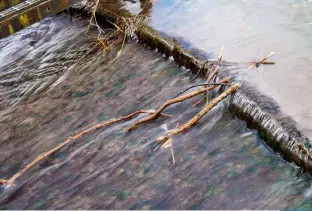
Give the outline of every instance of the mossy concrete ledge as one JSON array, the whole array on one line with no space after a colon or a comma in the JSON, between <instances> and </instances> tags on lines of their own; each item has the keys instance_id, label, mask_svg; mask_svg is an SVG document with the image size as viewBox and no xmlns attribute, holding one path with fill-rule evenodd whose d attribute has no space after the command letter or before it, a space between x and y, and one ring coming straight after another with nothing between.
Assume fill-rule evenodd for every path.
<instances>
[{"instance_id":1,"label":"mossy concrete ledge","mask_svg":"<svg viewBox=\"0 0 312 211\"><path fill-rule=\"evenodd\" d=\"M167 58L171 56L173 57L175 62L180 66L184 66L186 68L191 70L195 74L201 75L202 77L206 75L214 66L215 62L207 61L203 61L199 59L191 52L183 48L179 42L173 38L163 36L159 33L148 26L142 25L136 30L136 34L139 40L139 43L145 44L153 49L157 49L160 53L164 54Z\"/></svg>"}]
</instances>

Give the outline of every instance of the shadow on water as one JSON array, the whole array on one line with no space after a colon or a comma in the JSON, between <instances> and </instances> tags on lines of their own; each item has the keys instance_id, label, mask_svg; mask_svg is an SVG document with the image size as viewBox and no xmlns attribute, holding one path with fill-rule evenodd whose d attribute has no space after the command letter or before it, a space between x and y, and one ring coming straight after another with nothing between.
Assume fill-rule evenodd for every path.
<instances>
[{"instance_id":1,"label":"shadow on water","mask_svg":"<svg viewBox=\"0 0 312 211\"><path fill-rule=\"evenodd\" d=\"M224 104L219 104L191 130L174 138L173 145L176 163L172 164L170 148L162 148L156 152L151 152L152 145L158 137L166 133L162 126L165 122L169 129L173 129L187 121L199 111L200 107L193 106L198 97L167 109L166 112L175 117L162 117L127 134L123 130L139 117L92 133L67 146L27 172L17 182L17 187L3 189L0 198L0 208L5 209L264 209L311 208L309 192L310 176L302 173L300 169L286 162L268 149L259 138L256 131L248 130L244 124L231 116ZM190 72L177 67L173 61L164 59L155 52L136 44L128 44L118 60L108 67L107 64L113 55L103 56L98 52L79 60L94 44L84 36L86 22L80 21L70 22L67 15L60 15L6 39L0 41L1 49L0 57L4 62L0 67L1 98L0 141L0 177L8 178L43 152L51 148L70 136L100 122L127 114L135 110L155 108L178 93L193 77ZM49 74L50 67L58 71ZM19 79L24 75L30 75L23 79Z\"/></svg>"}]
</instances>

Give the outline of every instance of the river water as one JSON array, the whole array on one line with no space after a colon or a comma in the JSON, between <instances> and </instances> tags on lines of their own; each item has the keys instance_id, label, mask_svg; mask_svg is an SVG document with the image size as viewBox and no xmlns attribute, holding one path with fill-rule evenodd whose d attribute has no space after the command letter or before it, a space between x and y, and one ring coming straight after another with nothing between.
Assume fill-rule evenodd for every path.
<instances>
[{"instance_id":1,"label":"river water","mask_svg":"<svg viewBox=\"0 0 312 211\"><path fill-rule=\"evenodd\" d=\"M172 117L163 116L152 122L141 126L130 133L123 130L145 113L131 120L102 129L77 140L34 167L17 180L16 186L0 189L0 208L5 209L273 209L312 208L311 177L293 164L286 162L266 146L255 131L247 129L245 124L230 115L226 106L222 103L217 106L194 127L185 134L176 136L173 140L173 147L176 163L172 164L171 148L162 148L156 152L151 151L156 139L168 132L164 125L170 130L186 122L200 110L201 106L195 106L196 98L165 109ZM193 76L191 72L177 67L172 60L166 60L154 51L135 43L128 44L114 64L106 65L114 58L113 54L103 55L101 51L90 51L95 45L94 41L85 36L87 21L70 19L65 13L45 20L10 37L0 40L1 117L0 122L0 178L8 178L33 160L36 156L60 143L65 139L98 123L142 109L156 108L163 102L173 97L184 87L189 84ZM284 62L291 62L286 58L287 48L292 44L270 45L273 39L268 31L277 29L262 22L265 27L252 25L262 33L253 36L234 27L240 24L247 27L248 17L258 21L252 14L254 9L266 19L270 17L263 3L231 2L195 1L170 1L164 0L155 2L151 15L151 24L169 34L180 36L209 53L217 53L222 43L226 46L226 59L243 63L264 56L271 51L277 51L276 66L251 72L247 79L264 92L278 73L287 79L286 73L282 74ZM275 84L280 93L287 93L281 82ZM294 100L287 100L294 106L298 106ZM200 25L200 21L206 20L208 24ZM279 93L273 89L269 96ZM236 33L245 34L244 40ZM306 103L297 103L305 109ZM265 77L259 84L259 77ZM295 96L295 88L290 96ZM290 82L297 83L294 77Z\"/></svg>"},{"instance_id":2,"label":"river water","mask_svg":"<svg viewBox=\"0 0 312 211\"><path fill-rule=\"evenodd\" d=\"M312 114L310 110L312 103L309 96L312 91L311 81L312 77L311 69L312 61L311 57L312 53L312 2L308 0L265 0L261 1L251 0L239 0L235 1L225 0L214 0L210 1L202 0L191 1L187 0L178 1L170 0L160 0L153 6L151 23L155 28L177 36L181 36L196 47L208 52L215 52L216 58L223 44L225 48L225 61L246 62L255 61L266 56L271 52L277 53L271 60L276 61L276 65L259 69L259 71L251 71L244 79L249 81L261 91L275 100L284 112L289 115L298 123L297 127L301 129L307 136L312 137Z\"/></svg>"}]
</instances>

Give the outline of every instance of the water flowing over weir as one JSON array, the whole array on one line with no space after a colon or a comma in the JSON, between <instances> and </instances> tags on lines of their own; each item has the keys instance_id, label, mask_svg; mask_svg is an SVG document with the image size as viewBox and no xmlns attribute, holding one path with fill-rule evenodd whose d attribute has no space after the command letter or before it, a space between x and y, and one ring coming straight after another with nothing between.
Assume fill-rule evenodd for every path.
<instances>
[{"instance_id":1,"label":"water flowing over weir","mask_svg":"<svg viewBox=\"0 0 312 211\"><path fill-rule=\"evenodd\" d=\"M129 133L122 131L138 118L130 120L90 134L52 155L29 171L18 180L16 186L0 190L0 208L13 209L186 209L262 209L311 208L310 193L311 178L297 167L285 162L266 148L256 131L247 129L244 124L231 116L227 107L238 117L246 121L248 126L259 131L260 137L274 147L274 143L280 143L283 148L279 151L293 152L304 155L303 150L295 150L302 138L300 134L295 135L280 120L283 116L274 117L279 112L269 109L273 104L262 106L263 100L243 83L241 91L216 107L191 130L174 138L173 148L177 162L172 166L172 158L169 150L165 149L152 153L151 146L159 136L185 122L198 112L198 108L193 106L194 101L184 102L164 111L175 117L162 117ZM13 83L1 83L1 89L5 91L6 100L1 109L5 110L11 105L11 109L1 116L0 127L1 135L0 174L8 178L38 155L70 136L103 121L128 114L137 109L155 108L164 101L169 99L189 84L194 75L183 68L179 68L171 59L167 60L151 50L135 43L128 44L118 60L107 67L107 63L112 55L103 56L100 52L93 53L82 60L78 59L93 44L84 37L85 24L81 26L75 21L70 22L68 17L64 14L14 36L0 47L5 50L4 58L13 55L20 59L15 62L9 61L0 65L0 72L9 70L2 79ZM186 66L196 74L201 62L191 54L184 54L184 48L176 48L172 58L181 66ZM141 32L141 42L170 56L173 48L166 39L144 40ZM17 81L15 77L22 68L28 75ZM12 47L14 43L20 41L22 51ZM33 32L41 28L45 31L38 34ZM206 65L207 69L215 66L213 62ZM24 96L24 90L29 90L28 94ZM163 122L167 124L168 128L162 126ZM67 28L59 23L71 26ZM307 159L306 155L298 159ZM55 72L50 70L63 69ZM42 92L40 87L46 87ZM78 39L81 43L76 46Z\"/></svg>"},{"instance_id":2,"label":"water flowing over weir","mask_svg":"<svg viewBox=\"0 0 312 211\"><path fill-rule=\"evenodd\" d=\"M257 129L260 133L262 138L274 149L279 151L283 153L284 158L290 161L295 161L296 164L302 167L307 171L311 172L312 160L310 154L303 143L304 138L291 138L289 134L271 115L266 112L262 111L256 103L245 96L238 92L232 96L230 104L230 108L232 112L242 120L247 121L247 125L251 128Z\"/></svg>"},{"instance_id":3,"label":"water flowing over weir","mask_svg":"<svg viewBox=\"0 0 312 211\"><path fill-rule=\"evenodd\" d=\"M293 161L298 165L311 172L312 168L312 158L309 151L305 145L306 143L310 144L309 140L302 136L291 137L287 131L268 113L264 111L253 101L238 91L231 96L230 107L231 111L241 119L247 121L249 127L256 129L259 131L265 141L274 149L282 153L283 156L289 161ZM197 58L193 55L184 50L182 46L176 45L173 46L168 37L162 38L161 34L148 27L144 26L137 30L137 34L140 42L149 46L153 49L157 49L167 57L172 56L179 66L183 66L188 69L189 69L195 74L201 73L200 75L205 76L210 69L213 68L213 63L206 63ZM252 96L256 96L254 92Z\"/></svg>"}]
</instances>

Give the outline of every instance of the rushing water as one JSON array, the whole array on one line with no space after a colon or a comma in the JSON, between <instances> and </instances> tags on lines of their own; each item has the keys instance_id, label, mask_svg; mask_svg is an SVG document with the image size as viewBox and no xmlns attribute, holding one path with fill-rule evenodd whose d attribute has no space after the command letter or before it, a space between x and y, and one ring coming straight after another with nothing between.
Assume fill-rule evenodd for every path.
<instances>
[{"instance_id":1,"label":"rushing water","mask_svg":"<svg viewBox=\"0 0 312 211\"><path fill-rule=\"evenodd\" d=\"M16 186L0 190L0 208L15 209L221 209L260 209L311 208L311 178L297 167L283 160L260 140L256 131L248 130L244 123L232 117L223 103L219 104L193 128L183 135L176 136L173 140L173 147L176 163L172 165L171 148L162 148L155 153L150 150L158 137L167 133L164 122L170 131L184 123L197 113L201 107L193 104L200 98L196 98L168 108L166 112L174 117L163 116L152 122L141 126L130 133L126 133L124 129L144 114L131 120L102 129L81 138L37 165L18 179ZM166 60L155 52L136 44L128 44L119 58L112 65L106 65L114 56L110 54L105 56L100 52L93 52L86 55L95 43L84 35L86 25L85 21L70 20L65 14L46 20L32 27L0 41L1 52L0 77L1 92L0 147L0 178L8 178L30 162L38 155L73 135L100 122L127 114L139 109L148 109L155 108L178 93L193 77L189 71L178 68L172 60ZM176 30L170 31L169 19L175 24L180 10L192 12L193 7L203 9L200 4L209 5L203 0L184 6L188 1L177 2L159 1L154 6L152 17L153 25L161 13L167 15L167 22L156 23L166 32L179 34L178 28L184 26L177 24ZM191 35L196 30L182 35L196 43L196 37ZM188 17L189 24L183 25L203 30ZM215 48L204 50L217 52L219 40L214 42ZM169 24L167 30L163 24Z\"/></svg>"}]
</instances>

